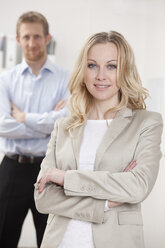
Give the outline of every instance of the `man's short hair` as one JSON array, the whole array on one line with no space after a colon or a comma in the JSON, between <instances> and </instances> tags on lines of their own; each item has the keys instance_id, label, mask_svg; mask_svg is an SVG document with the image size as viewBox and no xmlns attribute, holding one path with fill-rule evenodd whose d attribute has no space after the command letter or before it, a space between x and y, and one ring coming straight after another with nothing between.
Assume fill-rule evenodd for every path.
<instances>
[{"instance_id":1,"label":"man's short hair","mask_svg":"<svg viewBox=\"0 0 165 248\"><path fill-rule=\"evenodd\" d=\"M49 34L49 25L46 18L40 13L39 12L31 11L30 11L25 13L20 16L17 22L16 31L16 35L19 36L20 27L22 23L41 23L41 24L43 28L44 34L45 36Z\"/></svg>"}]
</instances>

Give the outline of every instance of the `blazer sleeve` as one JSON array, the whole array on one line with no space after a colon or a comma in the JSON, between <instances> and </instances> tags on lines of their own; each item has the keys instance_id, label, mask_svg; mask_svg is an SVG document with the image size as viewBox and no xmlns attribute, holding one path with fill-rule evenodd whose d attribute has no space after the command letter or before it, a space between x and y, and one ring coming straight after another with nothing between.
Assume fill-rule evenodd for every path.
<instances>
[{"instance_id":1,"label":"blazer sleeve","mask_svg":"<svg viewBox=\"0 0 165 248\"><path fill-rule=\"evenodd\" d=\"M162 119L161 114L155 113L145 120L140 132L139 138L137 143L134 155L137 165L132 171L128 172L123 172L111 173L108 171L95 171L91 172L69 171L65 174L64 183L65 194L69 196L90 196L96 199L107 199L113 201L125 203L133 203L131 204L142 202L148 195L151 191L153 187L157 177L159 166L159 161L161 157L160 145L161 141L162 127L163 129Z\"/></svg>"},{"instance_id":2,"label":"blazer sleeve","mask_svg":"<svg viewBox=\"0 0 165 248\"><path fill-rule=\"evenodd\" d=\"M36 188L37 184L36 182L35 187L34 195L36 207L39 212L48 214L49 213L64 216L70 218L77 219L90 222L101 223L103 222L104 212L105 200L95 199L89 196L85 197L75 196L77 197L66 196L64 192L64 188L53 183L48 183L42 193L39 193ZM46 156L43 161L41 165L41 169L38 176L37 181L41 178L50 167L56 167L56 158L55 154L56 144L56 138L58 131L58 125L59 119L55 125L54 130L51 135L51 137L46 154Z\"/></svg>"}]
</instances>

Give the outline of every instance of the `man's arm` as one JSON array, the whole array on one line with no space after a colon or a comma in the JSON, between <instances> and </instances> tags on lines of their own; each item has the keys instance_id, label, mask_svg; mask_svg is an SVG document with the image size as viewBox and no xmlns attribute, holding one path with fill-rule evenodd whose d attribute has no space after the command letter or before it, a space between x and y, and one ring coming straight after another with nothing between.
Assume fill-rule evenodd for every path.
<instances>
[{"instance_id":1,"label":"man's arm","mask_svg":"<svg viewBox=\"0 0 165 248\"><path fill-rule=\"evenodd\" d=\"M21 123L23 123L33 130L37 132L39 132L45 135L50 135L50 134L52 131L54 126L55 120L66 115L66 107L65 107L67 102L65 99L61 99L55 106L53 110L49 112L40 114L38 113L26 113L22 111L15 105L11 102L11 114L13 118L17 121Z\"/></svg>"},{"instance_id":2,"label":"man's arm","mask_svg":"<svg viewBox=\"0 0 165 248\"><path fill-rule=\"evenodd\" d=\"M36 131L40 132L47 135L50 135L54 127L54 124L57 119L65 117L68 113L68 110L66 104L67 104L67 100L69 96L69 91L67 86L68 84L69 78L69 74L67 71L67 73L60 75L60 87L58 88L57 95L61 97L57 98L59 99L55 106L52 109L52 111L50 111L42 113L26 113L25 124L33 130Z\"/></svg>"},{"instance_id":3,"label":"man's arm","mask_svg":"<svg viewBox=\"0 0 165 248\"><path fill-rule=\"evenodd\" d=\"M0 81L0 126L0 136L3 137L11 139L23 139L40 138L44 138L47 136L46 135L40 132L37 132L33 130L22 122L18 122L12 115L13 114L14 115L13 111L12 113L11 104L9 98L9 94L8 92L7 85L5 85L5 82Z\"/></svg>"}]
</instances>

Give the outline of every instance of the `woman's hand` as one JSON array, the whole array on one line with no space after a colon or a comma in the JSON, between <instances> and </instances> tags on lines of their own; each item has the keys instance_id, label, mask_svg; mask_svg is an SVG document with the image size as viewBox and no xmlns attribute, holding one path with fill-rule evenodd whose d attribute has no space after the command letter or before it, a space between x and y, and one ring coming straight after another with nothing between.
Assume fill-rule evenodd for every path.
<instances>
[{"instance_id":1,"label":"woman's hand","mask_svg":"<svg viewBox=\"0 0 165 248\"><path fill-rule=\"evenodd\" d=\"M128 172L132 170L136 165L136 161L134 159L126 168L124 171L124 172ZM108 207L110 208L122 205L123 203L118 202L108 201Z\"/></svg>"},{"instance_id":2,"label":"woman's hand","mask_svg":"<svg viewBox=\"0 0 165 248\"><path fill-rule=\"evenodd\" d=\"M52 169L49 169L45 175L41 178L39 180L37 183L38 185L37 189L39 192L40 193L44 190L46 183L52 182L57 184L61 186L65 185L64 184L64 177L66 172L65 171L54 168L50 168Z\"/></svg>"},{"instance_id":3,"label":"woman's hand","mask_svg":"<svg viewBox=\"0 0 165 248\"><path fill-rule=\"evenodd\" d=\"M136 165L136 161L134 160L125 168L124 172L128 172L132 170Z\"/></svg>"}]
</instances>

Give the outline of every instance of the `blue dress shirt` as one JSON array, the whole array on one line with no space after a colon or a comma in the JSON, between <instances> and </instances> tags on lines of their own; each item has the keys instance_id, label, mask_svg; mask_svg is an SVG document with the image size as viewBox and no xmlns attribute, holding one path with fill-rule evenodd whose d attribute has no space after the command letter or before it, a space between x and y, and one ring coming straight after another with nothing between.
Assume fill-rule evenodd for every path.
<instances>
[{"instance_id":1,"label":"blue dress shirt","mask_svg":"<svg viewBox=\"0 0 165 248\"><path fill-rule=\"evenodd\" d=\"M0 75L0 151L8 155L15 154L21 154L29 156L44 156L46 151L48 142L50 138L50 134L54 126L55 120L66 115L66 108L59 111L55 111L53 110L57 102L61 99L66 99L69 95L67 86L69 79L69 73L58 67L48 59L47 59L40 71L39 75L37 76L33 74L30 68L24 60L21 64L15 66L11 71L7 71ZM26 118L24 123L17 122L11 115L11 109L10 100L22 111L26 113Z\"/></svg>"}]
</instances>

